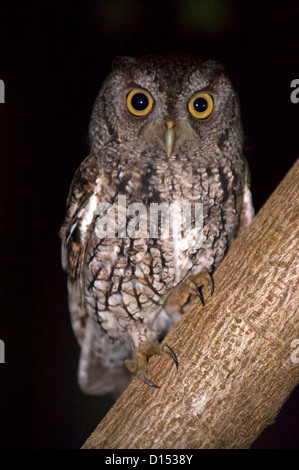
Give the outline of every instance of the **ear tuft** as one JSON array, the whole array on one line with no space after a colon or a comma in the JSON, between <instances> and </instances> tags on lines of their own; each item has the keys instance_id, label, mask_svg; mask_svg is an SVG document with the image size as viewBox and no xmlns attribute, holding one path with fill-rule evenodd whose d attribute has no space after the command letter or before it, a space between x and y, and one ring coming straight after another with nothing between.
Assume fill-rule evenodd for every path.
<instances>
[{"instance_id":1,"label":"ear tuft","mask_svg":"<svg viewBox=\"0 0 299 470\"><path fill-rule=\"evenodd\" d=\"M136 66L136 59L132 57L122 56L118 56L113 60L112 65L112 70L129 70L134 66Z\"/></svg>"}]
</instances>

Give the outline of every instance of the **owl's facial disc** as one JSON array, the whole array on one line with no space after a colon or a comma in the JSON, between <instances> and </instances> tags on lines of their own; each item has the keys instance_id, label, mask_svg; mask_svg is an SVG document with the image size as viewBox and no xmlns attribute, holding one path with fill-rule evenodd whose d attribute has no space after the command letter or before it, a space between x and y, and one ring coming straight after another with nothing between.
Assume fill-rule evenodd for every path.
<instances>
[{"instance_id":1,"label":"owl's facial disc","mask_svg":"<svg viewBox=\"0 0 299 470\"><path fill-rule=\"evenodd\" d=\"M174 126L174 122L171 120L167 120L166 125L167 127L165 133L165 143L167 156L170 157L172 153L175 141L175 135Z\"/></svg>"}]
</instances>

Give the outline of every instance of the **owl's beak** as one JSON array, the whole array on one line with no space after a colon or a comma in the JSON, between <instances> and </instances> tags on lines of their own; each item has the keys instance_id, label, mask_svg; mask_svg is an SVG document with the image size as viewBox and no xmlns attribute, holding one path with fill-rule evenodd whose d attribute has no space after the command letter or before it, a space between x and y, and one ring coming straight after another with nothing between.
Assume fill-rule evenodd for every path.
<instances>
[{"instance_id":1,"label":"owl's beak","mask_svg":"<svg viewBox=\"0 0 299 470\"><path fill-rule=\"evenodd\" d=\"M168 157L170 157L171 156L174 145L175 139L174 122L172 120L168 120L166 123L167 128L165 132L165 138L166 152Z\"/></svg>"}]
</instances>

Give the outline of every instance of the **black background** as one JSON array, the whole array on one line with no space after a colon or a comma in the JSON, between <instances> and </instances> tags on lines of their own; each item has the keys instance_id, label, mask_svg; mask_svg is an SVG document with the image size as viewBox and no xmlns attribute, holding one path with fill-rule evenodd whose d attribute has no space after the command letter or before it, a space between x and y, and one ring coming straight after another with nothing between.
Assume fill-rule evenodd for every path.
<instances>
[{"instance_id":1,"label":"black background","mask_svg":"<svg viewBox=\"0 0 299 470\"><path fill-rule=\"evenodd\" d=\"M68 188L76 168L88 153L87 132L91 108L103 80L109 72L112 59L118 55L140 56L147 53L168 52L191 53L203 59L218 59L225 63L230 76L240 96L243 121L246 137L246 151L252 174L252 189L256 210L260 208L298 157L298 122L299 104L293 104L290 99L292 79L299 78L298 61L298 2L235 2L223 0L155 2L148 0L84 0L43 2L30 7L28 2L2 2L0 16L0 77L5 83L6 103L0 105L1 245L1 292L0 337L5 342L6 364L0 364L1 412L0 447L5 448L79 448L114 402L108 397L87 397L78 390L76 375L79 350L71 329L67 307L66 279L60 265L60 249L58 230L63 219ZM299 448L298 388L287 401L275 424L266 429L252 448Z\"/></svg>"}]
</instances>

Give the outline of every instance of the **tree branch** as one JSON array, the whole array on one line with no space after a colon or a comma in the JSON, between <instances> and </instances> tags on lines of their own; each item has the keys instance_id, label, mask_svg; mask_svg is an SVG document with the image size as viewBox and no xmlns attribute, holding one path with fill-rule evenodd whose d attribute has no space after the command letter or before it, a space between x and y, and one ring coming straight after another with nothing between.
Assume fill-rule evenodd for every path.
<instances>
[{"instance_id":1,"label":"tree branch","mask_svg":"<svg viewBox=\"0 0 299 470\"><path fill-rule=\"evenodd\" d=\"M298 197L299 159L256 217L247 231L240 235L215 274L215 291L212 298L208 298L204 308L196 301L167 336L167 342L176 353L179 361L178 372L170 359L156 356L150 360L149 369L154 381L162 386L154 390L135 379L115 404L86 442L82 448L148 448L152 449L233 448L248 448L266 426L273 423L278 412L299 379L299 365L291 341L299 338L298 277Z\"/></svg>"}]
</instances>

